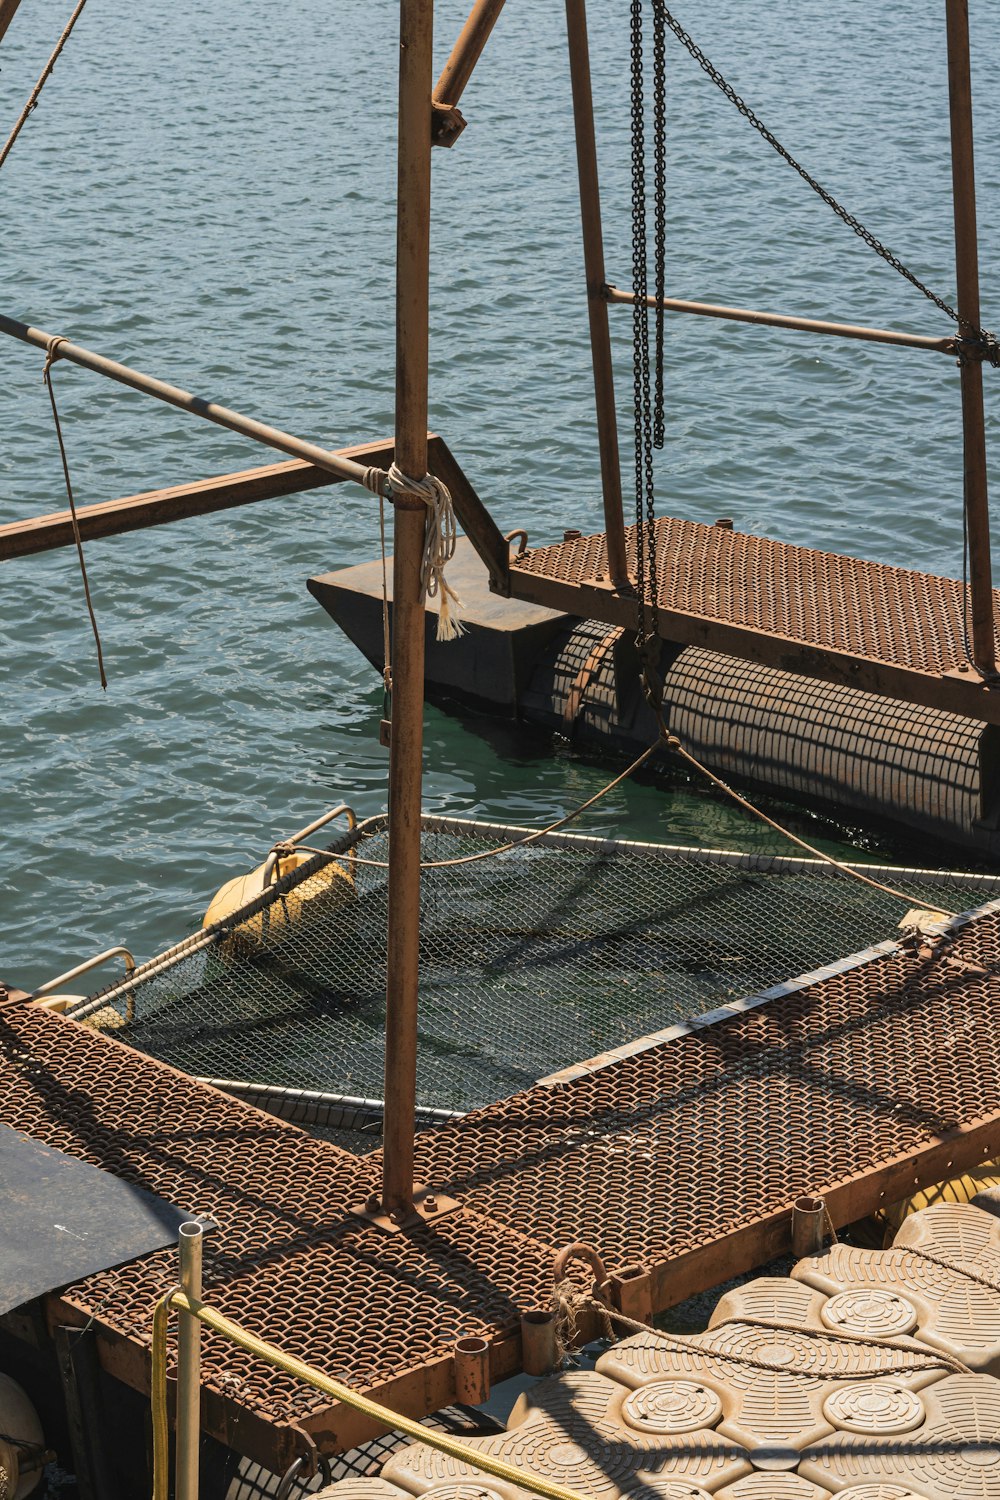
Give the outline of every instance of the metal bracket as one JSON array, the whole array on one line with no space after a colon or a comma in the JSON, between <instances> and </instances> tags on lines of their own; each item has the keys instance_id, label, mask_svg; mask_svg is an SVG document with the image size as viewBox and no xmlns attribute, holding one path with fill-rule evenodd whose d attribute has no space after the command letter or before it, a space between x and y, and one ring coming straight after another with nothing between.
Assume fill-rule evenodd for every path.
<instances>
[{"instance_id":1,"label":"metal bracket","mask_svg":"<svg viewBox=\"0 0 1000 1500\"><path fill-rule=\"evenodd\" d=\"M432 145L450 148L466 128L467 122L458 107L439 102L435 100L432 104L431 135Z\"/></svg>"},{"instance_id":2,"label":"metal bracket","mask_svg":"<svg viewBox=\"0 0 1000 1500\"><path fill-rule=\"evenodd\" d=\"M387 1209L378 1195L373 1193L363 1204L352 1205L349 1211L352 1215L368 1221L375 1227L386 1233L397 1233L432 1223L462 1208L461 1202L414 1183L413 1200L408 1209Z\"/></svg>"}]
</instances>

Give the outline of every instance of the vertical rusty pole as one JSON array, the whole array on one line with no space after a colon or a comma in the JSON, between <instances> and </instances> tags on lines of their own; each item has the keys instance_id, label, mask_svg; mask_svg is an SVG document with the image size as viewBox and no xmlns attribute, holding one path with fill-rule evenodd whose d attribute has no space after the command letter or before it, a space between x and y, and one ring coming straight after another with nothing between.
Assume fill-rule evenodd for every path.
<instances>
[{"instance_id":1,"label":"vertical rusty pole","mask_svg":"<svg viewBox=\"0 0 1000 1500\"><path fill-rule=\"evenodd\" d=\"M412 1207L415 1112L420 894L420 832L424 679L424 609L420 584L426 510L420 498L401 496L395 500L393 586L393 699L389 784L389 846L383 1208L402 1216ZM426 474L427 453L433 0L401 0L398 132L395 461L406 475L419 479Z\"/></svg>"},{"instance_id":2,"label":"vertical rusty pole","mask_svg":"<svg viewBox=\"0 0 1000 1500\"><path fill-rule=\"evenodd\" d=\"M617 585L627 584L627 577L621 477L608 307L605 295L606 280L585 0L566 0L566 8L585 264L605 520L611 580Z\"/></svg>"},{"instance_id":3,"label":"vertical rusty pole","mask_svg":"<svg viewBox=\"0 0 1000 1500\"><path fill-rule=\"evenodd\" d=\"M946 9L957 288L957 306L963 335L974 334L981 326L974 163L968 0L946 0ZM975 358L963 360L960 372L964 445L964 499L969 555L969 578L972 606L972 654L977 667L988 674L995 669L993 606L982 371L982 362Z\"/></svg>"}]
</instances>

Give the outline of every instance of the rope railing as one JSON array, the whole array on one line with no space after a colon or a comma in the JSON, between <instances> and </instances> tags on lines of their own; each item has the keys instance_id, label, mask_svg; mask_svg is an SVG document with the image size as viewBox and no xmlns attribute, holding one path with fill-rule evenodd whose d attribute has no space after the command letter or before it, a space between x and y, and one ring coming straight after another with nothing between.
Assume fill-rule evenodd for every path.
<instances>
[{"instance_id":1,"label":"rope railing","mask_svg":"<svg viewBox=\"0 0 1000 1500\"><path fill-rule=\"evenodd\" d=\"M154 1312L152 1338L153 1500L169 1500L169 1429L166 1370L168 1325L171 1311L177 1308L246 1352L391 1430L399 1431L458 1462L548 1500L583 1500L579 1493L475 1449L375 1401L249 1332L208 1304L176 1288L160 1299Z\"/></svg>"}]
</instances>

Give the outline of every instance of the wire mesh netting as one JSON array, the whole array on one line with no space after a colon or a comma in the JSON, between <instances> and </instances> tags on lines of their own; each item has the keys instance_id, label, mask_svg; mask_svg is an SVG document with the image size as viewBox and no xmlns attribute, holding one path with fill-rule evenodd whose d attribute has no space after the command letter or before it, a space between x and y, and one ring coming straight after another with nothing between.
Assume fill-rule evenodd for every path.
<instances>
[{"instance_id":1,"label":"wire mesh netting","mask_svg":"<svg viewBox=\"0 0 1000 1500\"><path fill-rule=\"evenodd\" d=\"M905 907L898 901L814 862L707 852L560 835L486 859L422 872L418 1100L423 1107L461 1111L505 1097L556 1070L895 937ZM373 819L329 846L337 861L317 855L221 924L140 968L127 986L120 984L79 1009L94 1025L115 1027L122 1040L190 1073L378 1100L383 1088L386 965L387 871L376 863L388 857L385 819ZM1000 895L1000 878L895 870L882 876L913 895L914 904L951 911L972 909ZM498 847L524 830L426 817L423 832L423 860L444 860ZM357 1147L379 1131L376 1111L360 1139L341 1136L327 1117L324 1132Z\"/></svg>"}]
</instances>

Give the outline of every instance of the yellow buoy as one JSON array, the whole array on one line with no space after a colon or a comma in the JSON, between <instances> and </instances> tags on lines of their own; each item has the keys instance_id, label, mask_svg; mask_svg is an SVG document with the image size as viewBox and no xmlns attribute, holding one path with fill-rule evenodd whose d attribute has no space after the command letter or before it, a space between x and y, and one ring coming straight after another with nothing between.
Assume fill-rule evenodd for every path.
<instances>
[{"instance_id":1,"label":"yellow buoy","mask_svg":"<svg viewBox=\"0 0 1000 1500\"><path fill-rule=\"evenodd\" d=\"M220 955L234 957L253 950L284 935L286 930L311 917L352 906L356 898L355 878L348 861L331 860L302 882L238 925L219 947ZM224 921L257 899L265 891L266 862L249 873L226 882L215 895L206 912L203 922L205 928ZM296 851L278 858L273 878L279 880L311 860L314 855Z\"/></svg>"},{"instance_id":2,"label":"yellow buoy","mask_svg":"<svg viewBox=\"0 0 1000 1500\"><path fill-rule=\"evenodd\" d=\"M988 1188L1000 1186L1000 1157L983 1163L966 1174L930 1186L880 1211L878 1217L885 1229L884 1245L889 1246L905 1218L930 1206L942 1203L969 1203L976 1194Z\"/></svg>"}]
</instances>

